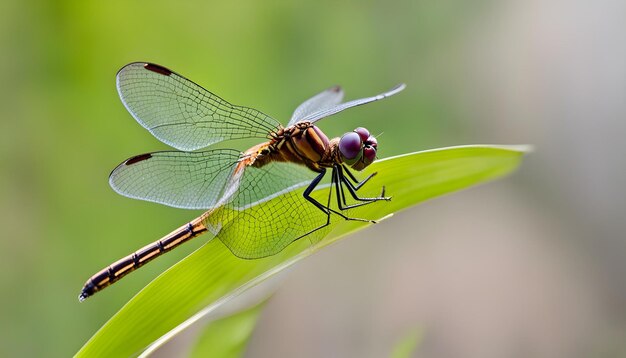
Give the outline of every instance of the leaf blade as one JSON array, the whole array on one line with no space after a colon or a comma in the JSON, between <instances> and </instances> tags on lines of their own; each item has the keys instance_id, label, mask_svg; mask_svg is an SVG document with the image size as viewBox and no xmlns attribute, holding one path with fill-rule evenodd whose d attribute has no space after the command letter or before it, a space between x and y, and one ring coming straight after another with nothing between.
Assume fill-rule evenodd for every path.
<instances>
[{"instance_id":1,"label":"leaf blade","mask_svg":"<svg viewBox=\"0 0 626 358\"><path fill-rule=\"evenodd\" d=\"M236 257L218 240L212 240L166 271L149 284L132 299L115 315L82 347L76 356L127 356L136 355L160 337L173 335L239 293L316 251L335 242L349 233L367 226L363 223L342 221L320 242L309 248L305 240L298 241L276 255L256 260L243 260ZM461 146L419 152L377 161L364 171L364 176L377 170L379 174L368 183L368 187L375 189L385 185L394 198L390 202L378 203L358 208L357 215L365 217L383 217L429 199L503 176L518 167L528 148L511 146Z\"/></svg>"}]
</instances>

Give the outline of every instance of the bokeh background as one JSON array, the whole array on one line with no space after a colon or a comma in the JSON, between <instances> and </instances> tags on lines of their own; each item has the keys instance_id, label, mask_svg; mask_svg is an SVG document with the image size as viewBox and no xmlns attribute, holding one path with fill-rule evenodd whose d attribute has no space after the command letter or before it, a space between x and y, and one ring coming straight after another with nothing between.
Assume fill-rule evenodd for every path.
<instances>
[{"instance_id":1,"label":"bokeh background","mask_svg":"<svg viewBox=\"0 0 626 358\"><path fill-rule=\"evenodd\" d=\"M409 87L393 99L348 111L321 124L330 136L363 126L380 135L381 157L462 143L533 144L536 150L514 176L417 206L303 261L288 273L263 313L246 354L251 357L387 357L398 340L417 327L423 336L415 357L616 357L626 355L626 158L626 2L620 0L400 1L217 2L117 1L108 2L9 0L0 4L0 357L70 356L136 292L158 274L200 245L202 239L166 256L81 305L76 298L84 281L101 267L185 223L198 213L131 200L115 194L106 183L110 170L130 155L166 148L132 119L119 101L114 85L115 71L130 61L154 61L176 70L232 102L255 107L285 122L298 103L332 84L342 84L349 99L370 95L404 81ZM161 354L168 357L186 352L186 341L170 343Z\"/></svg>"}]
</instances>

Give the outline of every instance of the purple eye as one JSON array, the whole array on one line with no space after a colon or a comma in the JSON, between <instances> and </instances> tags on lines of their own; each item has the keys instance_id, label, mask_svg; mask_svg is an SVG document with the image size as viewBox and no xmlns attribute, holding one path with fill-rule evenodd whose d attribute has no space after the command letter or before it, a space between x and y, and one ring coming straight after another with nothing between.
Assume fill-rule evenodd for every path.
<instances>
[{"instance_id":1,"label":"purple eye","mask_svg":"<svg viewBox=\"0 0 626 358\"><path fill-rule=\"evenodd\" d=\"M370 135L364 142L365 145L368 145L374 148L377 148L377 141L375 137Z\"/></svg>"},{"instance_id":2,"label":"purple eye","mask_svg":"<svg viewBox=\"0 0 626 358\"><path fill-rule=\"evenodd\" d=\"M354 132L358 134L363 142L364 142L367 140L370 135L368 130L362 127L359 127L354 130Z\"/></svg>"},{"instance_id":3,"label":"purple eye","mask_svg":"<svg viewBox=\"0 0 626 358\"><path fill-rule=\"evenodd\" d=\"M339 150L345 162L350 165L360 159L362 154L362 142L361 138L358 133L353 132L349 132L342 136L339 142Z\"/></svg>"},{"instance_id":4,"label":"purple eye","mask_svg":"<svg viewBox=\"0 0 626 358\"><path fill-rule=\"evenodd\" d=\"M363 152L364 152L362 161L364 162L366 166L370 164L375 160L376 156L376 149L373 147L365 147Z\"/></svg>"}]
</instances>

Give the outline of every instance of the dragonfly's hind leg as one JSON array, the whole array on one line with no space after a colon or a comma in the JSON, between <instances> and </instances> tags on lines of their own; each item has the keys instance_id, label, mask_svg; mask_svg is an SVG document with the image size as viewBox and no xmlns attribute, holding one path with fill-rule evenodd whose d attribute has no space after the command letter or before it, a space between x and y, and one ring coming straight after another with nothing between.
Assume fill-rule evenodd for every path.
<instances>
[{"instance_id":1,"label":"dragonfly's hind leg","mask_svg":"<svg viewBox=\"0 0 626 358\"><path fill-rule=\"evenodd\" d=\"M323 170L311 183L303 193L303 197L314 205L320 210L326 214L326 222L320 226L294 239L294 242L319 230L329 225L330 223L330 219L331 209L329 208L330 204L330 194L327 205L325 206L310 196L311 192L315 189L326 173L325 168Z\"/></svg>"},{"instance_id":2,"label":"dragonfly's hind leg","mask_svg":"<svg viewBox=\"0 0 626 358\"><path fill-rule=\"evenodd\" d=\"M304 198L311 203L325 214L326 214L326 222L318 227L294 239L294 242L319 230L322 229L330 224L331 213L336 214L346 220L375 223L377 221L358 218L349 217L337 211L330 208L330 205L333 187L334 185L338 193L338 203L341 210L341 202L339 191L341 184L334 168L331 179L331 186L329 192L328 201L326 205L321 203L312 197L310 195L319 184L327 172L324 168L320 173L310 184L305 190L303 194Z\"/></svg>"}]
</instances>

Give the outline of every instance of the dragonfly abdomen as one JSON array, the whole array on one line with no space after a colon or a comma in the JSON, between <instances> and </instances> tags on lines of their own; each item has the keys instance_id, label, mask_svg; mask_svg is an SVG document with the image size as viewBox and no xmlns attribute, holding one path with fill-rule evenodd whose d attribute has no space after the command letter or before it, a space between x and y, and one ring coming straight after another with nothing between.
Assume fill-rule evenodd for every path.
<instances>
[{"instance_id":1,"label":"dragonfly abdomen","mask_svg":"<svg viewBox=\"0 0 626 358\"><path fill-rule=\"evenodd\" d=\"M82 301L97 292L114 283L131 272L135 270L159 256L173 249L183 243L207 231L206 226L202 223L203 215L193 221L175 230L161 239L154 242L121 259L105 268L100 271L87 280L79 296L79 300Z\"/></svg>"}]
</instances>

